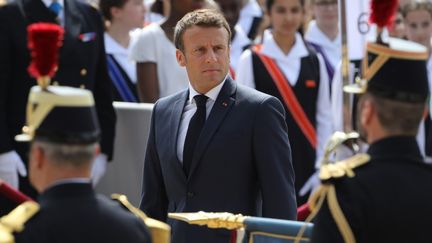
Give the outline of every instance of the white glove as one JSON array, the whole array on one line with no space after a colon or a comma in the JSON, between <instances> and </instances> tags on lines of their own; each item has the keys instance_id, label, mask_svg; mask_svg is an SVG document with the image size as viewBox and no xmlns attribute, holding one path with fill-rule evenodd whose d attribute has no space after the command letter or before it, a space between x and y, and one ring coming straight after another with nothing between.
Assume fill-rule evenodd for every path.
<instances>
[{"instance_id":1,"label":"white glove","mask_svg":"<svg viewBox=\"0 0 432 243\"><path fill-rule=\"evenodd\" d=\"M311 195L316 191L321 184L321 182L319 178L319 170L317 170L314 174L313 173L302 187L299 192L300 197L301 196L305 196L308 192L311 192L310 196Z\"/></svg>"},{"instance_id":2,"label":"white glove","mask_svg":"<svg viewBox=\"0 0 432 243\"><path fill-rule=\"evenodd\" d=\"M16 152L17 151L12 151L0 154L0 179L4 180L8 184L16 189L18 189L19 185L19 179L18 174L22 176L23 177L27 176L27 172L24 164L20 157Z\"/></svg>"},{"instance_id":3,"label":"white glove","mask_svg":"<svg viewBox=\"0 0 432 243\"><path fill-rule=\"evenodd\" d=\"M108 159L107 155L100 153L95 159L93 163L91 174L91 175L93 186L96 186L105 173L106 171L108 160Z\"/></svg>"}]
</instances>

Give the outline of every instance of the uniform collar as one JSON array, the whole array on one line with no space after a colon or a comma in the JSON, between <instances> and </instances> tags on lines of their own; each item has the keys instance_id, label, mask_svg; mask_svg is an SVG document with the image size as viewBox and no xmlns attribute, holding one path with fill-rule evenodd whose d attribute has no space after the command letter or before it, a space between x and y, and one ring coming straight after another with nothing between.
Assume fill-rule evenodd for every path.
<instances>
[{"instance_id":1,"label":"uniform collar","mask_svg":"<svg viewBox=\"0 0 432 243\"><path fill-rule=\"evenodd\" d=\"M104 35L104 39L106 52L108 54L120 54L128 56L129 50L129 48L125 48L122 46L107 33L105 31ZM131 47L130 43L129 46L130 47Z\"/></svg>"},{"instance_id":2,"label":"uniform collar","mask_svg":"<svg viewBox=\"0 0 432 243\"><path fill-rule=\"evenodd\" d=\"M417 160L423 160L420 150L415 137L413 136L393 136L391 137L383 138L371 144L367 152L372 158L372 159L377 158L385 157L389 157L397 159L404 158L409 158Z\"/></svg>"},{"instance_id":3,"label":"uniform collar","mask_svg":"<svg viewBox=\"0 0 432 243\"><path fill-rule=\"evenodd\" d=\"M300 34L298 33L295 34L295 42L289 53L285 55L275 41L272 34L271 30L266 30L263 35L264 36L263 43L262 53L273 58L277 60L294 60L305 57L305 56L309 55L308 51Z\"/></svg>"}]
</instances>

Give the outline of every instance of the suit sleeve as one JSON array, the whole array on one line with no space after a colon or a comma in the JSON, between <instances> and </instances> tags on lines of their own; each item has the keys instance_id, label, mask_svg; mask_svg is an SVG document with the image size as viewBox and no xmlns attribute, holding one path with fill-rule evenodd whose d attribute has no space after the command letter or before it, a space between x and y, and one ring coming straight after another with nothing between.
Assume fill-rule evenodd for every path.
<instances>
[{"instance_id":1,"label":"suit sleeve","mask_svg":"<svg viewBox=\"0 0 432 243\"><path fill-rule=\"evenodd\" d=\"M146 150L146 154L144 164L143 180L142 197L140 205L140 209L150 217L154 218L161 221L166 221L167 217L168 199L167 199L165 187L162 175L162 171L156 145L155 131L157 110L157 103L156 103L153 110L150 132Z\"/></svg>"},{"instance_id":2,"label":"suit sleeve","mask_svg":"<svg viewBox=\"0 0 432 243\"><path fill-rule=\"evenodd\" d=\"M8 15L7 6L0 8L0 74L0 154L13 150L10 131L8 130L8 126L6 120L7 114L7 101L10 94L9 90L10 86L10 82L13 80L11 62L12 49L10 44L12 40L10 39L11 35L9 27L11 19L8 19Z\"/></svg>"},{"instance_id":3,"label":"suit sleeve","mask_svg":"<svg viewBox=\"0 0 432 243\"><path fill-rule=\"evenodd\" d=\"M98 38L100 50L99 48L98 53L98 60L96 74L95 87L93 91L94 95L96 108L102 134L101 141L100 143L102 152L108 156L108 160L112 160L113 150L115 131L116 115L112 104L113 100L112 93L112 82L108 74L106 56L103 35L103 29L102 20L100 15L96 13L95 18L96 23L98 23L97 34L100 38Z\"/></svg>"},{"instance_id":4,"label":"suit sleeve","mask_svg":"<svg viewBox=\"0 0 432 243\"><path fill-rule=\"evenodd\" d=\"M268 97L261 103L255 119L253 145L254 154L261 190L263 203L262 208L262 213L264 217L287 219L296 220L296 210L297 206L296 202L294 184L294 173L291 156L291 149L289 144L288 133L285 118L285 113L282 104L274 97Z\"/></svg>"}]
</instances>

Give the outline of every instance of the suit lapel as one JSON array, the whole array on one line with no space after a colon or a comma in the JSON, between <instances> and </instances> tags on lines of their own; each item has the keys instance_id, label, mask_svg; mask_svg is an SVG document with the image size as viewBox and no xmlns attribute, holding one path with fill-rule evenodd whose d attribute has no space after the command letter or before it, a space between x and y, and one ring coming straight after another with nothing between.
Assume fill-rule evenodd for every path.
<instances>
[{"instance_id":1,"label":"suit lapel","mask_svg":"<svg viewBox=\"0 0 432 243\"><path fill-rule=\"evenodd\" d=\"M73 38L78 38L78 37L81 32L81 20L79 19L83 19L83 18L78 8L77 3L73 0L66 0L64 1L65 7L64 11L65 29L69 35Z\"/></svg>"},{"instance_id":2,"label":"suit lapel","mask_svg":"<svg viewBox=\"0 0 432 243\"><path fill-rule=\"evenodd\" d=\"M199 162L211 140L211 139L221 124L224 119L231 109L233 105L235 100L233 96L236 90L236 85L232 79L228 77L216 100L207 120L202 131L196 146L192 162L191 167L189 178L191 178Z\"/></svg>"},{"instance_id":3,"label":"suit lapel","mask_svg":"<svg viewBox=\"0 0 432 243\"><path fill-rule=\"evenodd\" d=\"M181 164L177 157L177 143L181 118L185 104L186 103L189 92L188 91L184 91L177 100L174 104L174 105L171 111L170 121L171 127L170 125L170 130L168 135L172 135L175 139L171 139L170 143L169 152L173 157L171 161L173 161L174 165L173 165L176 169L176 173L181 173L181 178L184 178L184 182L186 182L186 176L184 172Z\"/></svg>"}]
</instances>

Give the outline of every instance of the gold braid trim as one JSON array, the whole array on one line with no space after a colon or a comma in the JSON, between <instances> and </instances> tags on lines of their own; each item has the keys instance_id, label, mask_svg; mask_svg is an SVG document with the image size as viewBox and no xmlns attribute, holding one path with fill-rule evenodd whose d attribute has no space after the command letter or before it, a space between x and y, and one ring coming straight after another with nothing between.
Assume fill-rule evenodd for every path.
<instances>
[{"instance_id":1,"label":"gold braid trim","mask_svg":"<svg viewBox=\"0 0 432 243\"><path fill-rule=\"evenodd\" d=\"M111 194L111 198L118 201L126 208L135 215L144 221L145 224L148 228L151 235L152 241L154 243L169 243L171 238L171 230L170 226L163 222L153 219L149 217L143 212L139 209L135 207L130 203L125 195L117 194Z\"/></svg>"},{"instance_id":2,"label":"gold braid trim","mask_svg":"<svg viewBox=\"0 0 432 243\"><path fill-rule=\"evenodd\" d=\"M333 184L329 184L331 185L328 185L327 200L331 214L335 220L336 224L338 228L341 233L345 243L356 243L355 238L353 233L341 209L337 199L336 192L335 188Z\"/></svg>"},{"instance_id":3,"label":"gold braid trim","mask_svg":"<svg viewBox=\"0 0 432 243\"><path fill-rule=\"evenodd\" d=\"M13 233L16 232L22 232L24 229L24 224L30 219L39 211L40 207L36 202L30 201L26 201L17 207L8 214L0 218L0 243L14 243L15 239Z\"/></svg>"}]
</instances>

